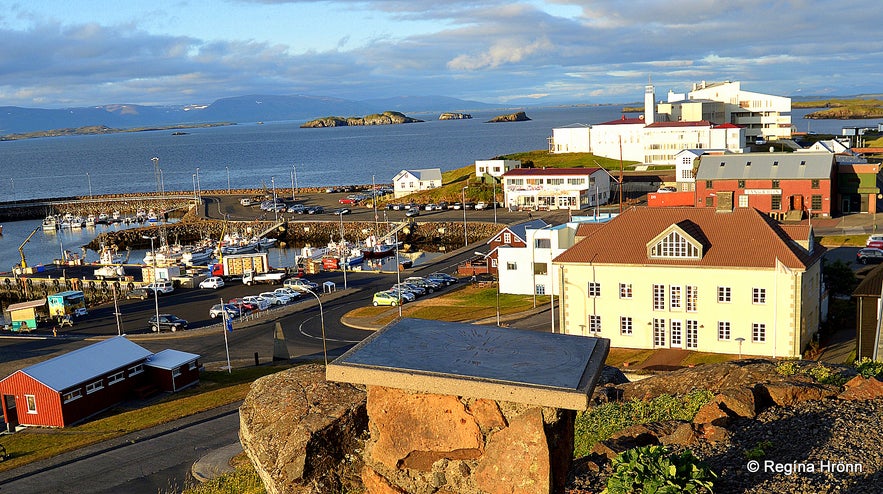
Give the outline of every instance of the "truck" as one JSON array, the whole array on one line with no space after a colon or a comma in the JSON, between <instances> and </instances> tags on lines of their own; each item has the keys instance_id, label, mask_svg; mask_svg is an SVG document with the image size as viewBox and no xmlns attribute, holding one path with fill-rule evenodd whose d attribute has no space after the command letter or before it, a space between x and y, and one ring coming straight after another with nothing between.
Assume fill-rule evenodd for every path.
<instances>
[{"instance_id":1,"label":"truck","mask_svg":"<svg viewBox=\"0 0 883 494\"><path fill-rule=\"evenodd\" d=\"M278 284L282 282L287 273L283 271L274 271L262 273L256 273L252 271L246 271L242 276L243 284L249 285L263 283Z\"/></svg>"},{"instance_id":2,"label":"truck","mask_svg":"<svg viewBox=\"0 0 883 494\"><path fill-rule=\"evenodd\" d=\"M270 271L268 260L268 255L265 251L260 253L234 254L223 256L218 263L209 266L211 276L218 276L227 279L241 276L247 271L251 271L255 274L261 274Z\"/></svg>"},{"instance_id":3,"label":"truck","mask_svg":"<svg viewBox=\"0 0 883 494\"><path fill-rule=\"evenodd\" d=\"M54 317L61 323L65 323L72 325L73 318L83 316L88 313L85 304L85 297L83 291L68 290L47 296L47 299L50 317Z\"/></svg>"}]
</instances>

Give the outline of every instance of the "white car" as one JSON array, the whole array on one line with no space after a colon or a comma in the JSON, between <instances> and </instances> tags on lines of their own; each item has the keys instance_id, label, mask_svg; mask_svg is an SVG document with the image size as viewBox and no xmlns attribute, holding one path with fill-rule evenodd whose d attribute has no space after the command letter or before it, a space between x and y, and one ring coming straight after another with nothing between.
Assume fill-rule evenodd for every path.
<instances>
[{"instance_id":1,"label":"white car","mask_svg":"<svg viewBox=\"0 0 883 494\"><path fill-rule=\"evenodd\" d=\"M287 287L283 287L281 288L277 288L272 292L278 295L279 294L283 294L287 296L292 300L301 297L302 293Z\"/></svg>"},{"instance_id":2,"label":"white car","mask_svg":"<svg viewBox=\"0 0 883 494\"><path fill-rule=\"evenodd\" d=\"M243 302L249 303L253 305L259 309L257 310L265 310L269 308L270 304L269 300L265 298L260 296L253 296L246 296L242 298Z\"/></svg>"},{"instance_id":3,"label":"white car","mask_svg":"<svg viewBox=\"0 0 883 494\"><path fill-rule=\"evenodd\" d=\"M172 282L168 281L160 281L151 283L144 286L145 289L154 291L155 295L162 294L166 294L171 293L175 290Z\"/></svg>"},{"instance_id":4,"label":"white car","mask_svg":"<svg viewBox=\"0 0 883 494\"><path fill-rule=\"evenodd\" d=\"M304 278L295 278L293 279L288 279L283 282L284 287L290 288L296 290L309 290L314 291L320 288L318 284Z\"/></svg>"},{"instance_id":5,"label":"white car","mask_svg":"<svg viewBox=\"0 0 883 494\"><path fill-rule=\"evenodd\" d=\"M283 305L289 302L291 299L290 297L284 294L273 292L261 292L260 296L269 300L271 304L276 305Z\"/></svg>"},{"instance_id":6,"label":"white car","mask_svg":"<svg viewBox=\"0 0 883 494\"><path fill-rule=\"evenodd\" d=\"M224 286L224 280L220 277L214 276L205 279L199 283L199 288L206 289L217 289Z\"/></svg>"}]
</instances>

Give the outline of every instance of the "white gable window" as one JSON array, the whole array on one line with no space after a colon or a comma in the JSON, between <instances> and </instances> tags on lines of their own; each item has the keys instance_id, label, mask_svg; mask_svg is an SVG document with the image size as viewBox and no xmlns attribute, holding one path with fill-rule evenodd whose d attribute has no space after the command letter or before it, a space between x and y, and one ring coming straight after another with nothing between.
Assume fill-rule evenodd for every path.
<instances>
[{"instance_id":1,"label":"white gable window","mask_svg":"<svg viewBox=\"0 0 883 494\"><path fill-rule=\"evenodd\" d=\"M701 248L677 230L673 230L666 234L650 247L649 257L654 258L678 258L699 259L701 256Z\"/></svg>"}]
</instances>

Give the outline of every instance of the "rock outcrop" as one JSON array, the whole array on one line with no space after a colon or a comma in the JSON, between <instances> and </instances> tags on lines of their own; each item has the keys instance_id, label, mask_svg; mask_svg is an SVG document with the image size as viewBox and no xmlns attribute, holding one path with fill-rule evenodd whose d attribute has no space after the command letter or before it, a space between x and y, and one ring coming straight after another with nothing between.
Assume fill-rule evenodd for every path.
<instances>
[{"instance_id":1,"label":"rock outcrop","mask_svg":"<svg viewBox=\"0 0 883 494\"><path fill-rule=\"evenodd\" d=\"M487 122L486 123L510 122L527 121L532 120L522 111L506 115L502 115L495 117Z\"/></svg>"},{"instance_id":2,"label":"rock outcrop","mask_svg":"<svg viewBox=\"0 0 883 494\"><path fill-rule=\"evenodd\" d=\"M367 429L366 396L364 391L348 384L326 381L324 365L304 365L262 378L254 382L240 410L240 442L270 494L306 494L348 491L359 474L358 452L364 433Z\"/></svg>"},{"instance_id":3,"label":"rock outcrop","mask_svg":"<svg viewBox=\"0 0 883 494\"><path fill-rule=\"evenodd\" d=\"M323 128L328 127L351 126L386 125L422 122L422 120L411 118L399 112L393 111L387 111L379 114L371 114L364 117L348 117L330 116L309 121L301 125L301 128Z\"/></svg>"},{"instance_id":4,"label":"rock outcrop","mask_svg":"<svg viewBox=\"0 0 883 494\"><path fill-rule=\"evenodd\" d=\"M439 120L451 120L470 119L472 118L471 114L465 113L460 113L446 112L439 115Z\"/></svg>"}]
</instances>

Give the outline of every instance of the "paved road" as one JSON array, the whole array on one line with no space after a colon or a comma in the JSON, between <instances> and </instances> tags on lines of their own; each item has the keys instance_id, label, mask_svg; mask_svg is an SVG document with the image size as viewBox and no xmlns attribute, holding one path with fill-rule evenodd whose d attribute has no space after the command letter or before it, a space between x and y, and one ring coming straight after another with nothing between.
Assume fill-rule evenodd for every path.
<instances>
[{"instance_id":1,"label":"paved road","mask_svg":"<svg viewBox=\"0 0 883 494\"><path fill-rule=\"evenodd\" d=\"M10 492L92 494L115 493L180 492L185 482L191 481L190 470L195 461L210 451L238 441L239 417L235 410L213 419L159 433L142 441L132 436L132 442L120 441L111 447L94 452L76 452L58 460L57 464L47 464L32 474L28 467L2 474L4 480L0 485L0 492Z\"/></svg>"}]
</instances>

